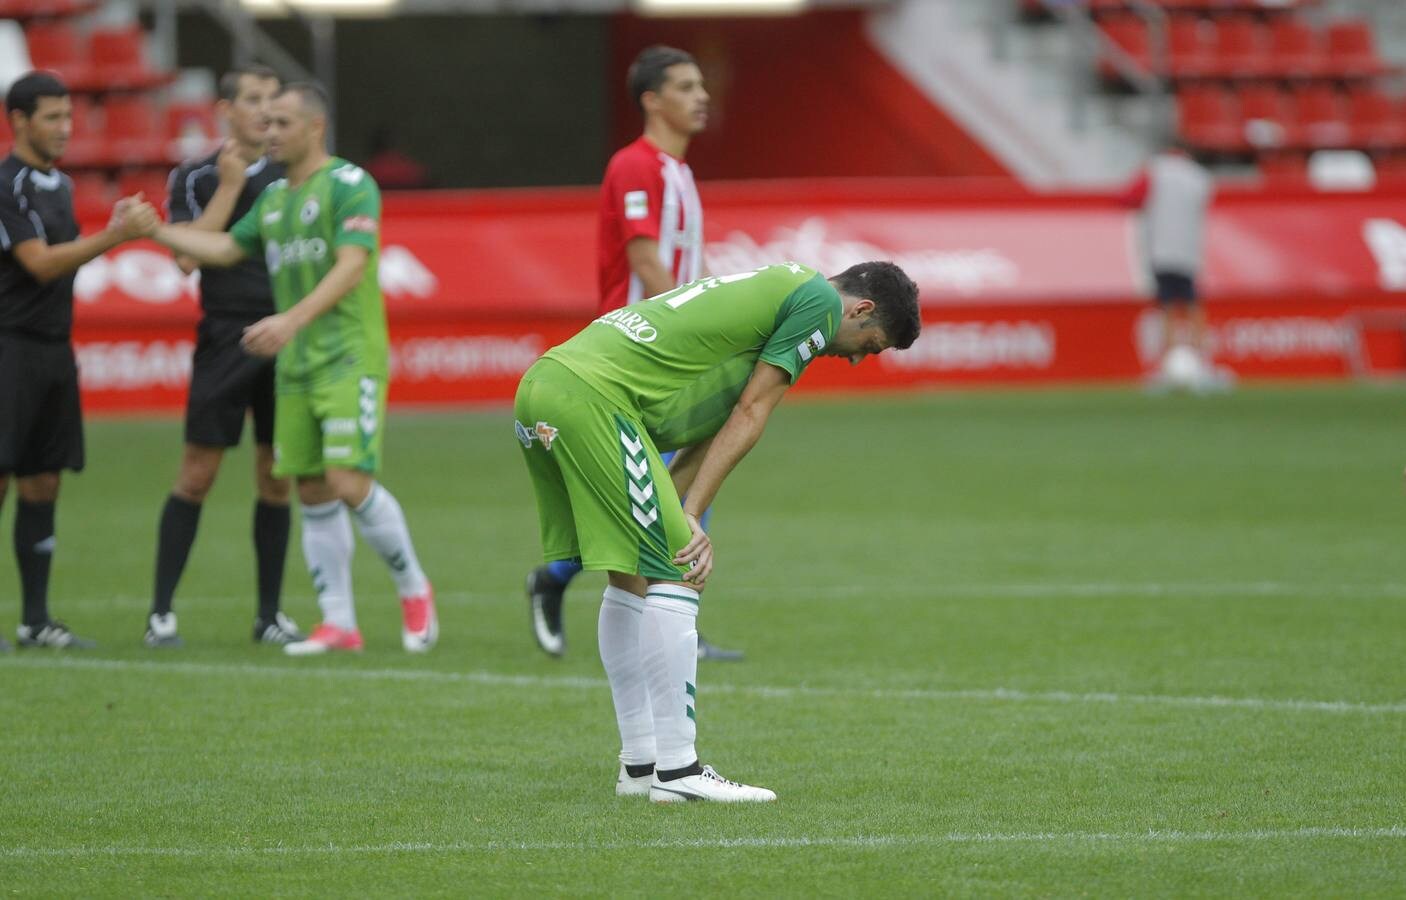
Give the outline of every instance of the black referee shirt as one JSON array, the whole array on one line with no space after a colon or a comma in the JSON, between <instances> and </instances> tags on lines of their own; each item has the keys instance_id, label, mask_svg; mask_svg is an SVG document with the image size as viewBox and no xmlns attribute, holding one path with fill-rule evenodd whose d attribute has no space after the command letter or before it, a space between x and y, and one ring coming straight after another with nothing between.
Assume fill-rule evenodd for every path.
<instances>
[{"instance_id":1,"label":"black referee shirt","mask_svg":"<svg viewBox=\"0 0 1406 900\"><path fill-rule=\"evenodd\" d=\"M14 256L15 247L29 240L41 239L51 246L76 240L80 233L74 212L71 180L56 168L44 173L11 154L0 163L0 333L11 333L49 341L66 341L70 340L73 314L73 288L76 271L41 285Z\"/></svg>"},{"instance_id":2,"label":"black referee shirt","mask_svg":"<svg viewBox=\"0 0 1406 900\"><path fill-rule=\"evenodd\" d=\"M271 286L264 259L256 256L229 268L206 267L201 269L201 305L205 314L254 320L275 313ZM168 187L168 215L171 222L192 222L200 216L219 185L216 153L203 159L187 162L172 171ZM285 176L283 166L264 158L248 167L245 185L225 230L244 216L267 185Z\"/></svg>"}]
</instances>

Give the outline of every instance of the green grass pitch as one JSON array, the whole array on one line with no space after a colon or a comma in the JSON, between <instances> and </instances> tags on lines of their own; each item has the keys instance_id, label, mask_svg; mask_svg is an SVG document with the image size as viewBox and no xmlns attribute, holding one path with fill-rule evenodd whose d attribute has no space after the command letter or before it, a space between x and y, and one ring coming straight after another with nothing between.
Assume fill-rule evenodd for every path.
<instances>
[{"instance_id":1,"label":"green grass pitch","mask_svg":"<svg viewBox=\"0 0 1406 900\"><path fill-rule=\"evenodd\" d=\"M532 499L506 410L391 418L384 480L404 504L423 560L440 593L442 643L423 659L401 652L392 586L368 547L358 543L356 578L365 654L298 661L252 643L251 455L243 449L225 463L176 603L186 649L158 654L141 648L159 506L176 470L178 421L92 421L88 472L65 483L53 588L53 611L101 646L86 655L23 651L0 657L0 895L137 896L1264 896L1406 896L1406 495L1406 392L1379 388L1251 388L1228 396L1149 398L1131 391L959 393L873 399L788 401L720 497L714 527L719 567L703 603L703 633L748 652L743 664L702 664L698 702L701 753L725 775L775 788L780 802L764 807L657 806L614 798L616 734L593 634L601 577L583 576L567 598L568 658L550 661L531 643L520 580L538 552ZM294 533L286 582L287 610L306 627L318 618ZM8 501L4 515L0 594L7 617L18 614Z\"/></svg>"}]
</instances>

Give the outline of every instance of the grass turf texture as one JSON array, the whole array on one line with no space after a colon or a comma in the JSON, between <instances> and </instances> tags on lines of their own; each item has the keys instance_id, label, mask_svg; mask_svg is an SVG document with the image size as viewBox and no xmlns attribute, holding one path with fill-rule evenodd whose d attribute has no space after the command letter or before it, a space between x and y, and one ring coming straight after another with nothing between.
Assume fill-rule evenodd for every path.
<instances>
[{"instance_id":1,"label":"grass turf texture","mask_svg":"<svg viewBox=\"0 0 1406 900\"><path fill-rule=\"evenodd\" d=\"M700 620L711 639L747 649L747 662L700 666L700 750L723 774L777 789L775 806L658 806L613 797L615 727L593 640L600 576L583 576L567 598L568 658L550 661L531 642L520 584L537 551L533 503L506 412L394 416L388 432L386 482L404 504L422 557L441 594L442 644L424 659L399 651L398 611L379 559L359 542L356 575L365 655L293 661L249 641L253 604L248 450L233 453L209 502L176 607L187 649L160 653L141 648L159 506L176 468L178 422L100 421L89 425L90 471L65 483L53 591L55 613L101 646L89 655L17 652L0 661L0 893L83 895L992 895L1403 895L1406 869L1406 696L1401 658L1406 582L1401 553L1406 395L1396 390L1248 389L1227 397L1149 398L1130 392L968 394L783 404L764 439L724 489L713 528L720 559ZM317 618L294 530L285 606L306 627ZM13 559L0 553L0 586L15 609Z\"/></svg>"}]
</instances>

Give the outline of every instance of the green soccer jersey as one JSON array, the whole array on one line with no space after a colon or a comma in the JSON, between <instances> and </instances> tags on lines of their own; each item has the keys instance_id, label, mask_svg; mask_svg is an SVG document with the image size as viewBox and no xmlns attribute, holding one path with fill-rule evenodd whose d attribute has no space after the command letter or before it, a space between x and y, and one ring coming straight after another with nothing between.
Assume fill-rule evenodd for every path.
<instances>
[{"instance_id":1,"label":"green soccer jersey","mask_svg":"<svg viewBox=\"0 0 1406 900\"><path fill-rule=\"evenodd\" d=\"M688 446L715 435L729 416L759 359L783 369L794 383L815 356L831 342L844 308L838 292L815 270L794 262L741 273L700 279L643 302L605 314L568 341L544 354L564 365L607 398L635 411L660 451Z\"/></svg>"},{"instance_id":2,"label":"green soccer jersey","mask_svg":"<svg viewBox=\"0 0 1406 900\"><path fill-rule=\"evenodd\" d=\"M337 248L347 245L363 246L370 254L362 281L331 309L307 325L279 353L276 366L277 391L284 393L305 391L312 386L354 374L385 376L388 370L388 336L384 304L378 280L381 201L377 183L363 169L334 156L296 189L283 179L273 182L261 193L251 210L231 228L230 234L248 255L264 254L277 310L286 311L307 296L335 265Z\"/></svg>"}]
</instances>

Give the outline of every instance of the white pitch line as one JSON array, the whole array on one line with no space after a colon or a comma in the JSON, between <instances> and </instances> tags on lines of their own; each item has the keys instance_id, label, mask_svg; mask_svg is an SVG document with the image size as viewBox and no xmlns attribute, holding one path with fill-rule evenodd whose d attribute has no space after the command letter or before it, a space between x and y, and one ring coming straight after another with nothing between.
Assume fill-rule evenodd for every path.
<instances>
[{"instance_id":1,"label":"white pitch line","mask_svg":"<svg viewBox=\"0 0 1406 900\"><path fill-rule=\"evenodd\" d=\"M1302 597L1390 599L1406 596L1406 583L1317 584L1270 581L1237 582L1133 582L931 583L889 588L879 593L903 596L918 595L949 599L980 597L1020 599L1120 597L1139 598L1249 598ZM808 587L785 586L761 587L742 585L717 589L730 595L786 599L846 598L875 595L874 585L829 583ZM449 591L437 594L437 600L448 603L493 604L521 601L516 591ZM65 598L65 606L83 608L121 606L144 607L150 604L150 596L124 595ZM230 596L204 596L187 598L182 602L195 607L240 603L249 598Z\"/></svg>"},{"instance_id":2,"label":"white pitch line","mask_svg":"<svg viewBox=\"0 0 1406 900\"><path fill-rule=\"evenodd\" d=\"M1337 840L1406 839L1406 826L1372 828L1316 827L1214 832L1153 829L1127 832L953 832L931 835L881 835L667 839L638 841L470 842L397 842L373 845L337 845L237 847L150 847L117 845L58 848L13 847L0 849L0 858L108 857L219 857L377 855L402 853L451 854L515 852L586 852L665 849L716 849L720 850L842 848L864 849L915 846L939 846L1017 843L1052 844L1185 844L1225 842L1234 843L1332 839Z\"/></svg>"},{"instance_id":3,"label":"white pitch line","mask_svg":"<svg viewBox=\"0 0 1406 900\"><path fill-rule=\"evenodd\" d=\"M898 688L837 688L804 685L778 686L714 683L706 686L706 692L773 699L828 698L891 701L984 701L1086 705L1139 705L1350 714L1389 715L1406 713L1406 702L1384 703L1243 697L1135 694L1111 692L1033 691L1007 688L952 689ZM146 672L226 676L320 677L349 680L451 683L541 689L604 690L609 686L604 679L569 676L515 675L482 671L456 672L415 669L366 669L275 664L265 665L99 659L68 656L59 657L22 654L0 659L0 667Z\"/></svg>"}]
</instances>

